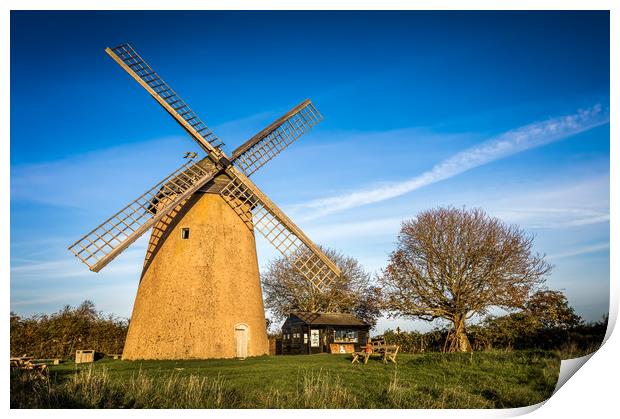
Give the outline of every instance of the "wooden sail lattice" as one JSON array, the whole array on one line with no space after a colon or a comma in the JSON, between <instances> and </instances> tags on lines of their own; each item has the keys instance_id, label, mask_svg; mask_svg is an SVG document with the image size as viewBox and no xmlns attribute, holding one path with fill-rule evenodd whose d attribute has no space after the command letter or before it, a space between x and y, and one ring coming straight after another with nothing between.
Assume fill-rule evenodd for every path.
<instances>
[{"instance_id":1,"label":"wooden sail lattice","mask_svg":"<svg viewBox=\"0 0 620 419\"><path fill-rule=\"evenodd\" d=\"M234 152L232 158L233 163L248 176L254 173L265 164L318 123L323 119L321 115L310 101L306 100L281 118L251 139Z\"/></svg>"},{"instance_id":2,"label":"wooden sail lattice","mask_svg":"<svg viewBox=\"0 0 620 419\"><path fill-rule=\"evenodd\" d=\"M162 106L207 153L207 158L197 163L187 163L68 248L93 271L97 272L161 219L166 225L174 218L190 197L219 173L222 179L232 179L219 193L250 229L256 229L272 243L308 281L320 290L341 275L338 267L272 202L247 178L320 121L322 117L310 101L306 100L291 110L239 147L229 160L221 149L223 142L209 129L177 94L137 53L130 45L124 44L114 48L107 48L106 52Z\"/></svg>"},{"instance_id":3,"label":"wooden sail lattice","mask_svg":"<svg viewBox=\"0 0 620 419\"><path fill-rule=\"evenodd\" d=\"M190 161L182 166L128 205L69 247L72 252L93 271L97 272L127 247L136 240L158 220L185 200L213 177L214 171L201 166L201 164Z\"/></svg>"},{"instance_id":4,"label":"wooden sail lattice","mask_svg":"<svg viewBox=\"0 0 620 419\"><path fill-rule=\"evenodd\" d=\"M340 275L340 270L286 215L246 178L242 175L232 173L232 180L224 187L220 193L225 200L250 229L254 229L262 235L313 285L320 290L327 286Z\"/></svg>"},{"instance_id":5,"label":"wooden sail lattice","mask_svg":"<svg viewBox=\"0 0 620 419\"><path fill-rule=\"evenodd\" d=\"M150 94L154 93L161 99L190 126L199 135L214 147L222 147L224 144L200 119L167 83L161 78L129 44L120 45L109 50L124 63L126 69L133 77L137 76L141 80L151 89ZM166 111L171 112L165 106ZM190 135L194 134L190 131Z\"/></svg>"}]
</instances>

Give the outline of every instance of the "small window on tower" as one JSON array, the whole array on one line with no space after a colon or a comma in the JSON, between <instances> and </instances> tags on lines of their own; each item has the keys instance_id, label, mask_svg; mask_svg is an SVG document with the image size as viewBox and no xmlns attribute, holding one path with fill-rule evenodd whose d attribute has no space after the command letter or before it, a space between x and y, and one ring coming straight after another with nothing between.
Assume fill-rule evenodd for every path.
<instances>
[{"instance_id":1,"label":"small window on tower","mask_svg":"<svg viewBox=\"0 0 620 419\"><path fill-rule=\"evenodd\" d=\"M189 228L181 228L181 237L184 241L185 240L189 239L190 232Z\"/></svg>"}]
</instances>

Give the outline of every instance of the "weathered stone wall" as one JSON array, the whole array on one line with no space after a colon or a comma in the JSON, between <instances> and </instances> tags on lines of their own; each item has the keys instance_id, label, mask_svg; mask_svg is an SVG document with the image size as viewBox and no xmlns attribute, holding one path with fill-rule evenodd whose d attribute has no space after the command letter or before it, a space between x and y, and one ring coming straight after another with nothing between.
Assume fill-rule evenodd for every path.
<instances>
[{"instance_id":1,"label":"weathered stone wall","mask_svg":"<svg viewBox=\"0 0 620 419\"><path fill-rule=\"evenodd\" d=\"M242 323L249 326L248 356L256 356L268 353L268 346L254 235L218 194L196 194L171 218L164 219L154 228L134 306L122 359L184 359L231 358L236 356L234 325ZM181 239L181 228L190 228L189 240Z\"/></svg>"}]
</instances>

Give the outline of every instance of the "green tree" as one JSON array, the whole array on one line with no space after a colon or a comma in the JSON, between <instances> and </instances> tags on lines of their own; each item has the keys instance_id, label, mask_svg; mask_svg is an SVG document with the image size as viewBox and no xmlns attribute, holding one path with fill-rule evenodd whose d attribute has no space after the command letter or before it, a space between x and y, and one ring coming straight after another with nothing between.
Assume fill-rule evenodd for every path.
<instances>
[{"instance_id":1,"label":"green tree","mask_svg":"<svg viewBox=\"0 0 620 419\"><path fill-rule=\"evenodd\" d=\"M126 319L120 319L110 315L106 316L96 310L95 305L90 301L85 301L77 307L66 306L58 312L49 315L43 314L37 314L24 319L15 313L11 313L10 342L11 355L18 356L26 354L38 358L68 358L74 356L76 349L94 349L99 352L116 354L122 352L128 324Z\"/></svg>"},{"instance_id":2,"label":"green tree","mask_svg":"<svg viewBox=\"0 0 620 419\"><path fill-rule=\"evenodd\" d=\"M538 321L542 327L549 328L555 327L565 329L573 328L582 322L581 317L575 314L574 309L570 306L566 297L561 291L547 290L539 290L529 297L525 305L526 312Z\"/></svg>"}]
</instances>

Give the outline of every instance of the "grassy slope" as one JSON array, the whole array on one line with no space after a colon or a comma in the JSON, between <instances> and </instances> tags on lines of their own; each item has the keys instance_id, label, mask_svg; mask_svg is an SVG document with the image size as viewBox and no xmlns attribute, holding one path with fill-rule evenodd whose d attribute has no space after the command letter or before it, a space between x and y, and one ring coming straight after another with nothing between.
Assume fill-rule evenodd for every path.
<instances>
[{"instance_id":1,"label":"grassy slope","mask_svg":"<svg viewBox=\"0 0 620 419\"><path fill-rule=\"evenodd\" d=\"M78 375L73 362L51 367L53 395L41 402L50 406L79 405L86 407L304 407L490 408L517 407L541 402L551 395L558 377L560 359L549 352L535 351L485 352L470 354L403 354L398 357L398 365L383 365L380 361L371 359L367 365L350 363L350 356L330 355L260 357L243 360L165 361L98 361L92 367L80 365ZM18 390L12 388L12 398Z\"/></svg>"}]
</instances>

